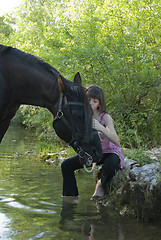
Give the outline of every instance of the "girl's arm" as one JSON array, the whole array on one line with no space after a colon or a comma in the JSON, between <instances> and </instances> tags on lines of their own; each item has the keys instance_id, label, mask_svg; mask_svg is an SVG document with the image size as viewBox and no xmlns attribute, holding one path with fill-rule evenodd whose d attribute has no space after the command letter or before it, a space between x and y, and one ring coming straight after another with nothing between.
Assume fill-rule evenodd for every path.
<instances>
[{"instance_id":1,"label":"girl's arm","mask_svg":"<svg viewBox=\"0 0 161 240\"><path fill-rule=\"evenodd\" d=\"M99 131L108 139L115 144L118 145L120 144L118 136L116 132L113 124L113 120L109 114L105 114L103 118L103 122L104 126L101 124L95 119L93 119L93 128L98 131Z\"/></svg>"}]
</instances>

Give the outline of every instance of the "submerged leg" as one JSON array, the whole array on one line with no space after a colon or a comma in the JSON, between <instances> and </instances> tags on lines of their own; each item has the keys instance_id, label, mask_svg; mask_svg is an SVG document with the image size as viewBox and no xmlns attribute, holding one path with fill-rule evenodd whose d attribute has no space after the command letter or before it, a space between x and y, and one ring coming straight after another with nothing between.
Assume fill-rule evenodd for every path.
<instances>
[{"instance_id":1,"label":"submerged leg","mask_svg":"<svg viewBox=\"0 0 161 240\"><path fill-rule=\"evenodd\" d=\"M83 165L80 160L78 155L74 156L65 160L61 165L61 167L63 178L63 196L77 196L79 195L77 185L74 171L77 169L83 168Z\"/></svg>"}]
</instances>

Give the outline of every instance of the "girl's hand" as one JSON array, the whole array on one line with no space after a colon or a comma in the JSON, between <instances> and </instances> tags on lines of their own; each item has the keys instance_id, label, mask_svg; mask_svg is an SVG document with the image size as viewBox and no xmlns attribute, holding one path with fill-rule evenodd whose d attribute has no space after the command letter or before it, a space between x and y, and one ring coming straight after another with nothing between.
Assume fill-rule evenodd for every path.
<instances>
[{"instance_id":1,"label":"girl's hand","mask_svg":"<svg viewBox=\"0 0 161 240\"><path fill-rule=\"evenodd\" d=\"M97 120L93 118L92 127L94 129L98 131L101 131L102 126Z\"/></svg>"},{"instance_id":2,"label":"girl's hand","mask_svg":"<svg viewBox=\"0 0 161 240\"><path fill-rule=\"evenodd\" d=\"M104 126L97 121L97 120L93 118L92 127L94 129L102 133L106 138L112 142L117 145L119 145L119 139L116 132L114 128L113 121L110 115L106 114L104 117Z\"/></svg>"}]
</instances>

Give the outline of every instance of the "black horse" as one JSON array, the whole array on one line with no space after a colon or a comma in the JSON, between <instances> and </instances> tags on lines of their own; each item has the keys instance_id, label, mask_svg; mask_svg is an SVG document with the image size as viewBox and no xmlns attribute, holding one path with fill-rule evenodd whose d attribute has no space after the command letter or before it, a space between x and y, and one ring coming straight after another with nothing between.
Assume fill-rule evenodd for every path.
<instances>
[{"instance_id":1,"label":"black horse","mask_svg":"<svg viewBox=\"0 0 161 240\"><path fill-rule=\"evenodd\" d=\"M53 126L58 136L74 148L74 149L87 164L88 160L96 162L101 158L102 152L99 138L96 131L92 130L92 110L88 102L82 83L81 78L79 73L76 74L74 78L74 82L69 81L59 74L59 72L50 65L46 63L42 60L34 56L11 47L0 45L0 142L2 141L3 137L9 126L11 121L21 104L33 105L47 108L54 116Z\"/></svg>"}]
</instances>

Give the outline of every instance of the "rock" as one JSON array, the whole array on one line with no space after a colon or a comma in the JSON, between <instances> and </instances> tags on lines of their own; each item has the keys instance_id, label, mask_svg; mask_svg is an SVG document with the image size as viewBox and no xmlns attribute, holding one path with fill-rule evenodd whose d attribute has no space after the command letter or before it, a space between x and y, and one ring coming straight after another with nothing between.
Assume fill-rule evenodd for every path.
<instances>
[{"instance_id":1,"label":"rock","mask_svg":"<svg viewBox=\"0 0 161 240\"><path fill-rule=\"evenodd\" d=\"M117 190L114 199L115 204L120 211L120 214L126 216L135 216L139 221L143 221L147 222L151 220L156 220L161 219L161 166L159 162L155 162L150 164L148 164L141 166L135 161L125 158L126 165L125 169L119 171L112 181L112 185L116 191Z\"/></svg>"},{"instance_id":2,"label":"rock","mask_svg":"<svg viewBox=\"0 0 161 240\"><path fill-rule=\"evenodd\" d=\"M161 148L154 148L150 150L143 151L143 153L150 157L152 160L159 161L160 158L161 160Z\"/></svg>"}]
</instances>

